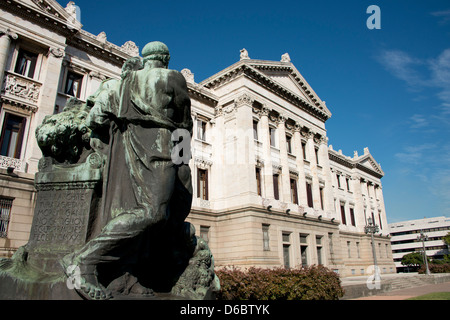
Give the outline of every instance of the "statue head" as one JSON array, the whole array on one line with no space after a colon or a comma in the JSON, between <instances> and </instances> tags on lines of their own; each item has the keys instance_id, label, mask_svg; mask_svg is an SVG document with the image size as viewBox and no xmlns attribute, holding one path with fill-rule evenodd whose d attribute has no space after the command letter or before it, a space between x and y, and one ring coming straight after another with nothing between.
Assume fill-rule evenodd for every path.
<instances>
[{"instance_id":1,"label":"statue head","mask_svg":"<svg viewBox=\"0 0 450 320\"><path fill-rule=\"evenodd\" d=\"M170 58L170 56L168 47L163 43L159 41L154 41L145 45L142 51L144 65L147 61L154 60L162 62L167 68Z\"/></svg>"}]
</instances>

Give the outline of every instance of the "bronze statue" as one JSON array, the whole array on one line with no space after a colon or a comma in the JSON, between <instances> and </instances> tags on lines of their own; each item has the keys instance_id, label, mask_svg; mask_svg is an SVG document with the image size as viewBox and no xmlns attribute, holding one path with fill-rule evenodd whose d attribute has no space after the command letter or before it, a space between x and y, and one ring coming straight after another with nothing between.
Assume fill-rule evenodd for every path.
<instances>
[{"instance_id":1,"label":"bronze statue","mask_svg":"<svg viewBox=\"0 0 450 320\"><path fill-rule=\"evenodd\" d=\"M185 145L192 135L192 122L190 110L190 100L185 79L180 72L168 69L170 55L166 44L157 41L148 43L142 50L142 58L131 58L123 66L121 79L104 81L97 92L87 99L87 103L71 102L75 107L66 109L62 114L47 118L44 125L38 128L36 134L44 155L39 188L46 189L46 182L56 176L70 180L70 176L83 178L83 183L90 186L91 208L85 215L85 240L58 258L67 278L78 280L75 290L86 299L108 299L130 294L145 297L162 293L194 299L212 298L219 287L218 279L215 275L213 258L207 245L203 239L196 237L194 227L185 221L190 211L192 199L191 173L187 161L178 161L177 157L180 132ZM58 146L63 146L65 141L70 151L67 156L58 148L53 148L47 137L59 138L58 117L68 117L63 113L72 112L69 119L78 119L75 123L80 129L72 134L72 140L64 140ZM101 177L96 173L96 185L83 170L86 166L83 161L93 162L97 171L102 170ZM32 240L23 248L21 257L27 256L27 250L31 250L31 259L36 251L42 256L38 240ZM45 238L38 234L43 229L32 228L32 239ZM63 214L59 209L51 211L57 216ZM5 263L11 271L13 263ZM183 150L185 156L190 154L190 150ZM66 129L74 126L67 121ZM37 215L34 221L42 221ZM73 188L80 188L78 183Z\"/></svg>"}]
</instances>

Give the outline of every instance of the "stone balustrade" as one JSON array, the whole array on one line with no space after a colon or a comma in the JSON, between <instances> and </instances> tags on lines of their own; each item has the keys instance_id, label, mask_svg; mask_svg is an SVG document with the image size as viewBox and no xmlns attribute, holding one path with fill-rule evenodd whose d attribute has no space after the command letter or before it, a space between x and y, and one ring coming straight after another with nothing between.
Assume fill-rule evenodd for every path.
<instances>
[{"instance_id":1,"label":"stone balustrade","mask_svg":"<svg viewBox=\"0 0 450 320\"><path fill-rule=\"evenodd\" d=\"M37 107L37 103L39 98L42 85L40 82L34 80L12 72L7 71L5 74L5 78L3 90L4 92L4 97L14 100L18 102Z\"/></svg>"},{"instance_id":2,"label":"stone balustrade","mask_svg":"<svg viewBox=\"0 0 450 320\"><path fill-rule=\"evenodd\" d=\"M25 167L26 163L22 160L20 159L3 156L0 155L0 168L5 169L12 168L16 171L23 172L25 171Z\"/></svg>"}]
</instances>

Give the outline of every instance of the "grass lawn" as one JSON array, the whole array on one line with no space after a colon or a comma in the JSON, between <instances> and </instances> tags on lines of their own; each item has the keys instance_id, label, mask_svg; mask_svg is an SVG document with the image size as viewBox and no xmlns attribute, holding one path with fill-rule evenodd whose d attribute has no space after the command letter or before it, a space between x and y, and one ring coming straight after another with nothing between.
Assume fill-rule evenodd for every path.
<instances>
[{"instance_id":1,"label":"grass lawn","mask_svg":"<svg viewBox=\"0 0 450 320\"><path fill-rule=\"evenodd\" d=\"M450 300L450 292L437 292L435 293L431 293L420 296L407 299L408 300Z\"/></svg>"}]
</instances>

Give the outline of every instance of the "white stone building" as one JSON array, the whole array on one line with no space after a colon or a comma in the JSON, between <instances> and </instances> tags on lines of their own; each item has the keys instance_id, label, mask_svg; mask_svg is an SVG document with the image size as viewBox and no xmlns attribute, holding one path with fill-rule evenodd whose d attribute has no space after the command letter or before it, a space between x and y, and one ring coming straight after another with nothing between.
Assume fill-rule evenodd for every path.
<instances>
[{"instance_id":1,"label":"white stone building","mask_svg":"<svg viewBox=\"0 0 450 320\"><path fill-rule=\"evenodd\" d=\"M196 226L197 232L208 240L217 265L259 266L264 267L323 264L345 276L366 274L373 263L371 240L364 232L367 218L372 216L381 230L374 238L379 266L383 272L395 272L380 179L385 175L366 147L362 156L347 157L329 146L325 124L332 114L291 62L288 54L283 54L280 61L253 60L244 48L236 63L197 84L190 69L182 70L188 84L194 122L191 168L193 178L194 200L189 220ZM126 59L139 53L131 40L120 47L107 41L103 32L96 36L83 30L75 15L72 1L64 9L53 0L7 0L0 3L0 73L4 80L1 95L0 127L1 131L0 196L2 214L0 244L3 255L9 255L28 240L35 198L33 180L41 154L34 136L34 130L46 115L59 112L69 97L74 96L83 101L96 90L103 79L119 77L121 66Z\"/></svg>"},{"instance_id":2,"label":"white stone building","mask_svg":"<svg viewBox=\"0 0 450 320\"><path fill-rule=\"evenodd\" d=\"M401 264L402 257L407 254L414 252L421 252L423 255L423 243L418 238L422 232L427 238L424 242L427 257L434 259L442 259L444 255L450 254L449 248L445 243L442 238L450 232L450 218L443 216L439 217L411 220L389 224L389 228L391 237L391 245L393 253L393 257L397 270L401 272L407 271L407 268Z\"/></svg>"}]
</instances>

